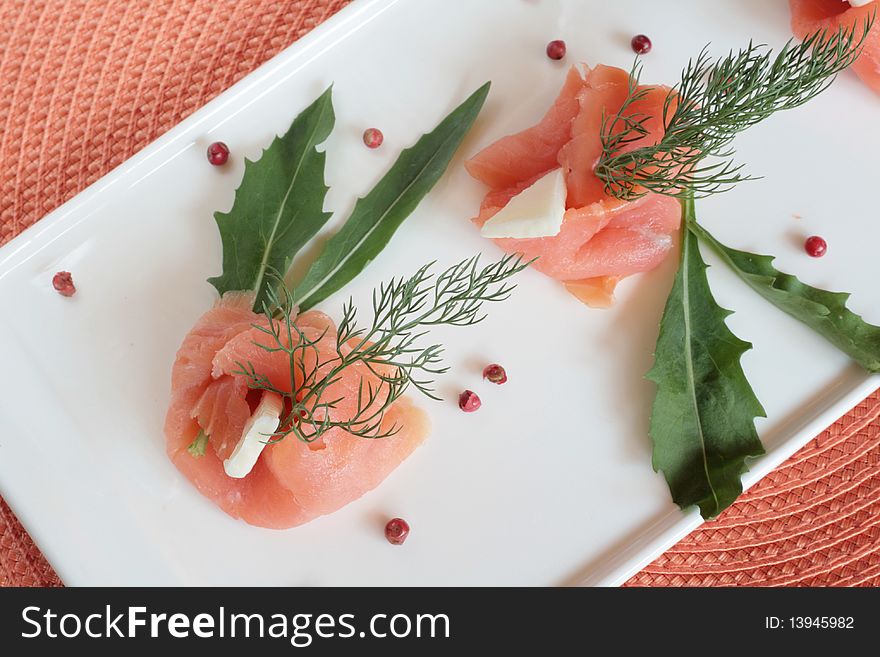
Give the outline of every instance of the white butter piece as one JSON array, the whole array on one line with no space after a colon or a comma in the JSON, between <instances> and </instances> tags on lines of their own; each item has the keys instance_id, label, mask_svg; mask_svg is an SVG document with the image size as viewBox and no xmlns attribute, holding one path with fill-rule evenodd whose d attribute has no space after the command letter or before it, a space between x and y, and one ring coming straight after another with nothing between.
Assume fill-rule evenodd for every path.
<instances>
[{"instance_id":1,"label":"white butter piece","mask_svg":"<svg viewBox=\"0 0 880 657\"><path fill-rule=\"evenodd\" d=\"M481 231L482 236L490 238L527 238L548 237L557 235L561 228L565 211L566 187L562 169L557 169L548 173L515 196L497 213L484 224Z\"/></svg>"},{"instance_id":2,"label":"white butter piece","mask_svg":"<svg viewBox=\"0 0 880 657\"><path fill-rule=\"evenodd\" d=\"M871 3L875 1L876 0L848 0L850 5L854 7L860 7Z\"/></svg>"},{"instance_id":3,"label":"white butter piece","mask_svg":"<svg viewBox=\"0 0 880 657\"><path fill-rule=\"evenodd\" d=\"M265 446L267 441L272 440L272 434L277 430L280 423L280 417L283 410L283 399L274 392L264 391L260 403L245 426L240 440L233 452L224 462L224 470L229 477L236 478L243 478L251 472Z\"/></svg>"}]
</instances>

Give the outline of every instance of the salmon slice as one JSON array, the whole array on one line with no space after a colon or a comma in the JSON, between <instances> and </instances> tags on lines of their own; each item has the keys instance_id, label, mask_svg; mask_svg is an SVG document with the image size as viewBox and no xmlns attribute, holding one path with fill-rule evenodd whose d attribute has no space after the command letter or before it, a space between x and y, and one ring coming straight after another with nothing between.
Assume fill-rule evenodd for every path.
<instances>
[{"instance_id":1,"label":"salmon slice","mask_svg":"<svg viewBox=\"0 0 880 657\"><path fill-rule=\"evenodd\" d=\"M674 246L673 236L679 228L681 211L679 203L675 198L657 195L650 195L629 203L617 205L606 212L612 217L605 227L580 248L577 254L577 278L588 278L604 276L623 277L653 269L661 263Z\"/></svg>"},{"instance_id":2,"label":"salmon slice","mask_svg":"<svg viewBox=\"0 0 880 657\"><path fill-rule=\"evenodd\" d=\"M572 281L565 284L566 289L585 304L591 307L598 308L608 308L613 305L615 288L620 279L616 277L603 276L577 281Z\"/></svg>"},{"instance_id":3,"label":"salmon slice","mask_svg":"<svg viewBox=\"0 0 880 657\"><path fill-rule=\"evenodd\" d=\"M407 399L399 399L385 415L383 429L400 428L393 437L374 439L361 438L338 428L329 430L323 437L319 445L309 445L294 439L286 439L264 451L264 459L270 472L295 495L300 504L314 517L334 512L378 485L420 444L429 430L428 417Z\"/></svg>"},{"instance_id":4,"label":"salmon slice","mask_svg":"<svg viewBox=\"0 0 880 657\"><path fill-rule=\"evenodd\" d=\"M560 233L551 237L520 239L501 238L492 240L507 253L521 253L526 260L536 259L531 267L563 283L602 276L622 277L650 270L659 265L674 246L673 236L680 225L680 205L675 198L657 195L648 195L631 202L608 199L580 208L573 208L566 211ZM483 207L475 222L480 226L497 212L501 207Z\"/></svg>"},{"instance_id":5,"label":"salmon slice","mask_svg":"<svg viewBox=\"0 0 880 657\"><path fill-rule=\"evenodd\" d=\"M578 97L584 86L584 80L574 66L569 71L562 89L553 105L538 124L520 132L500 139L466 162L465 167L471 175L494 190L504 190L516 186L526 180L535 179L558 166L558 152L571 138L571 125L580 109Z\"/></svg>"},{"instance_id":6,"label":"salmon slice","mask_svg":"<svg viewBox=\"0 0 880 657\"><path fill-rule=\"evenodd\" d=\"M873 2L860 7L854 7L844 0L789 0L792 17L791 21L793 33L802 40L808 35L821 30L835 32L842 27L849 29L856 25L860 25L871 16L874 11L880 9L880 4ZM880 92L880 20L876 20L867 37L861 54L851 68L865 83L875 91Z\"/></svg>"},{"instance_id":7,"label":"salmon slice","mask_svg":"<svg viewBox=\"0 0 880 657\"><path fill-rule=\"evenodd\" d=\"M628 203L606 195L603 181L595 175L595 167L602 153L601 131L604 120L617 114L625 101L629 87L629 73L618 68L598 66L582 77L576 67L570 69L558 98L538 125L501 139L481 151L465 164L470 174L490 187L473 222L481 227L514 197L555 167L562 167L566 183L566 209L560 232L555 236L523 239L501 238L492 241L509 253L521 253L528 259L536 258L532 266L539 271L566 284L567 289L586 304L605 307L611 304L615 284L623 277L654 269L672 249L676 232L681 222L681 207L676 199L651 193ZM629 106L627 113L645 117L646 134L622 147L624 152L643 146L655 144L663 137L663 109L669 89L643 85L644 96ZM624 126L616 123L614 130L618 133Z\"/></svg>"},{"instance_id":8,"label":"salmon slice","mask_svg":"<svg viewBox=\"0 0 880 657\"><path fill-rule=\"evenodd\" d=\"M469 172L490 187L474 222L480 227L517 195L550 170L562 166L566 182L566 210L560 232L550 237L520 239L504 238L492 240L508 253L521 253L528 259L536 259L531 267L563 283L579 299L590 305L605 307L612 301L614 286L622 277L654 269L672 249L680 221L680 204L673 198L650 193L632 202L623 202L606 194L603 181L593 171L602 152L601 134L603 121L619 112L627 96L629 73L617 68L597 65L582 78L576 68L570 69L563 88L551 109L537 126L504 138L484 149L466 164ZM668 91L665 87L643 86L644 96L629 106L627 113L643 116L646 134L622 147L624 152L647 145L656 144L663 136L663 110ZM541 141L542 149L535 148L536 135L551 136ZM571 116L572 93L577 103L577 111ZM556 148L555 163L548 153L551 148ZM539 153L538 161L531 161L531 151ZM615 132L624 128L618 123Z\"/></svg>"},{"instance_id":9,"label":"salmon slice","mask_svg":"<svg viewBox=\"0 0 880 657\"><path fill-rule=\"evenodd\" d=\"M338 427L326 432L320 441L307 444L290 435L279 442L265 447L251 473L240 479L231 478L224 472L223 461L233 452L254 409L260 391L249 391L246 377L237 373L245 363L283 392L291 392L290 361L285 351L269 352L258 344L271 345L273 338L257 328L269 326L266 318L251 311L252 295L228 293L198 321L183 341L172 371L172 397L165 424L167 454L175 465L201 492L231 516L258 526L280 529L296 526L345 506L379 484L422 442L429 430L427 415L406 399L398 399L385 413L380 430L400 429L391 437L372 439L358 437ZM336 328L329 316L313 311L296 317L295 325L314 346L302 351L306 373L338 353ZM344 370L341 379L326 389L324 400L339 399L337 406L329 411L334 422L349 420L357 413L359 385L379 387L379 378L360 362ZM210 436L204 456L194 456L186 450L201 430ZM304 380L300 368L295 368L294 384L300 389ZM353 346L345 344L339 350L346 354ZM317 371L319 376L333 366L329 364ZM385 401L381 396L374 402L377 408Z\"/></svg>"},{"instance_id":10,"label":"salmon slice","mask_svg":"<svg viewBox=\"0 0 880 657\"><path fill-rule=\"evenodd\" d=\"M584 87L578 95L579 112L571 127L571 139L560 149L559 162L565 171L568 194L567 208L580 208L605 199L604 182L594 175L594 169L602 153L602 142L598 137L601 133L603 122L616 115L625 101L629 86L629 74L621 69L600 65L591 70L587 76ZM623 145L620 151L624 153L641 147L658 143L663 136L662 113L668 89L661 87L641 86L640 90L645 96L630 104L626 116L644 116L643 126L648 132L640 138ZM613 124L613 134L619 134L625 128L621 121Z\"/></svg>"}]
</instances>

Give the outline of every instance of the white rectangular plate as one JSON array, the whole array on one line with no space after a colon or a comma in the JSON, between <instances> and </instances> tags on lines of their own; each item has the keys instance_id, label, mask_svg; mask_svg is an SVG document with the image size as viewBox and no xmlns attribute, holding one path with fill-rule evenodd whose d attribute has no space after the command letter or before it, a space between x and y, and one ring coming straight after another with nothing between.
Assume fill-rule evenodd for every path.
<instances>
[{"instance_id":1,"label":"white rectangular plate","mask_svg":"<svg viewBox=\"0 0 880 657\"><path fill-rule=\"evenodd\" d=\"M620 583L700 522L673 506L662 477L652 471L647 427L653 385L644 381L675 262L625 282L611 311L588 310L536 271L522 274L517 294L477 327L441 333L452 369L439 386L445 403L423 402L435 424L429 440L380 487L339 512L290 531L274 532L232 521L199 495L166 459L162 429L172 361L181 338L215 298L205 279L220 272L220 243L211 212L230 208L246 157L252 158L331 82L338 124L328 143L328 207L339 219L375 182L399 153L486 79L494 82L486 107L446 176L394 238L389 248L344 292L362 301L377 283L435 259L447 265L478 252L499 255L469 222L485 190L463 172L462 159L500 136L535 123L555 97L569 63L631 65L630 35L645 31L655 43L645 60L644 81L673 83L683 64L709 41L718 53L754 40L779 45L789 38L787 4L762 0L717 2L498 0L393 2L358 1L0 250L0 335L4 367L0 400L0 490L67 584L391 585ZM880 324L876 255L880 226L866 190L875 189L880 131L874 131L880 100L846 73L827 94L803 108L774 117L737 140L739 158L764 179L698 204L699 215L720 238L735 246L778 254L780 267L823 287L852 291L852 308ZM754 343L743 364L769 416L758 425L768 452L744 479L750 485L877 386L877 382L809 330L757 298L721 266L709 273L719 303L737 311L728 321L736 334ZM406 517L414 529L404 548L389 547L380 530L390 516ZM204 148L217 138L229 144L234 155L225 169L208 166ZM814 261L802 254L802 238L817 231L831 244L827 257ZM481 367L494 360L507 366L510 382L497 388L479 381ZM71 270L79 290L73 299L62 299L50 286L53 272ZM479 413L459 413L454 399L466 387L484 397ZM376 152L364 148L359 136L368 125L381 127L387 140ZM552 62L544 54L545 43L556 37L568 42L566 62ZM342 294L322 306L338 319Z\"/></svg>"}]
</instances>

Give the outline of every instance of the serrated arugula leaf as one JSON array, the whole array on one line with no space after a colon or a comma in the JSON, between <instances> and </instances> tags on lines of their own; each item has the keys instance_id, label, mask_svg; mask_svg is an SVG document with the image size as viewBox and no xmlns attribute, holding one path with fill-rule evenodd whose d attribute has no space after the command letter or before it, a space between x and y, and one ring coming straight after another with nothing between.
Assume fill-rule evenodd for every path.
<instances>
[{"instance_id":1,"label":"serrated arugula leaf","mask_svg":"<svg viewBox=\"0 0 880 657\"><path fill-rule=\"evenodd\" d=\"M723 245L702 226L694 224L693 229L731 268L734 272L754 290L778 308L807 325L868 370L874 372L880 371L880 327L866 323L862 318L846 308L846 303L850 296L848 293L832 292L807 285L794 276L777 270L773 265L774 257L741 251Z\"/></svg>"},{"instance_id":2,"label":"serrated arugula leaf","mask_svg":"<svg viewBox=\"0 0 880 657\"><path fill-rule=\"evenodd\" d=\"M394 233L441 177L455 152L476 118L488 94L490 83L487 82L447 116L433 131L424 135L411 147L404 150L386 174L366 196L358 200L350 216L340 230L328 240L322 251L294 290L295 301L303 311L310 308L344 286L362 271L388 243Z\"/></svg>"},{"instance_id":3,"label":"serrated arugula leaf","mask_svg":"<svg viewBox=\"0 0 880 657\"><path fill-rule=\"evenodd\" d=\"M209 439L206 433L201 428L196 437L187 448L187 450L192 456L197 458L203 456L204 456Z\"/></svg>"},{"instance_id":4,"label":"serrated arugula leaf","mask_svg":"<svg viewBox=\"0 0 880 657\"><path fill-rule=\"evenodd\" d=\"M229 213L215 212L215 218L221 234L223 249L223 271L220 276L209 279L221 295L229 290L253 290L256 295L254 309L260 309L267 298L267 274L274 272L282 275L287 271L294 256L325 224L331 215L322 211L327 189L324 178L325 154L315 148L329 137L335 123L331 86L298 116L287 132L274 140L256 161L246 161L243 179L236 193L233 206Z\"/></svg>"},{"instance_id":5,"label":"serrated arugula leaf","mask_svg":"<svg viewBox=\"0 0 880 657\"><path fill-rule=\"evenodd\" d=\"M747 470L745 459L765 453L754 426L754 417L766 415L743 372L740 362L742 354L752 346L735 336L724 321L732 313L718 305L711 292L706 274L707 266L700 255L697 238L688 228L694 220L693 199L685 199L684 203L680 265L664 311L655 353L655 364L646 377L658 384L650 424L654 470L663 472L675 502L683 508L698 504L703 518L715 517L742 493L741 475Z\"/></svg>"}]
</instances>

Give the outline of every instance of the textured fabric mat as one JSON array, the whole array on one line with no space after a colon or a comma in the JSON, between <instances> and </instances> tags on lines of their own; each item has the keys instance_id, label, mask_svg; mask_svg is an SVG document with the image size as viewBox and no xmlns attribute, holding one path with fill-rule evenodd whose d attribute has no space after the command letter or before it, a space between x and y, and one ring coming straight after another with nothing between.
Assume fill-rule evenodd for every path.
<instances>
[{"instance_id":1,"label":"textured fabric mat","mask_svg":"<svg viewBox=\"0 0 880 657\"><path fill-rule=\"evenodd\" d=\"M0 11L0 245L119 164L346 4L345 0L1 0ZM634 578L628 585L880 585L880 394L873 395L754 488L720 518L693 533ZM0 586L49 586L62 584L6 504L0 501Z\"/></svg>"}]
</instances>

